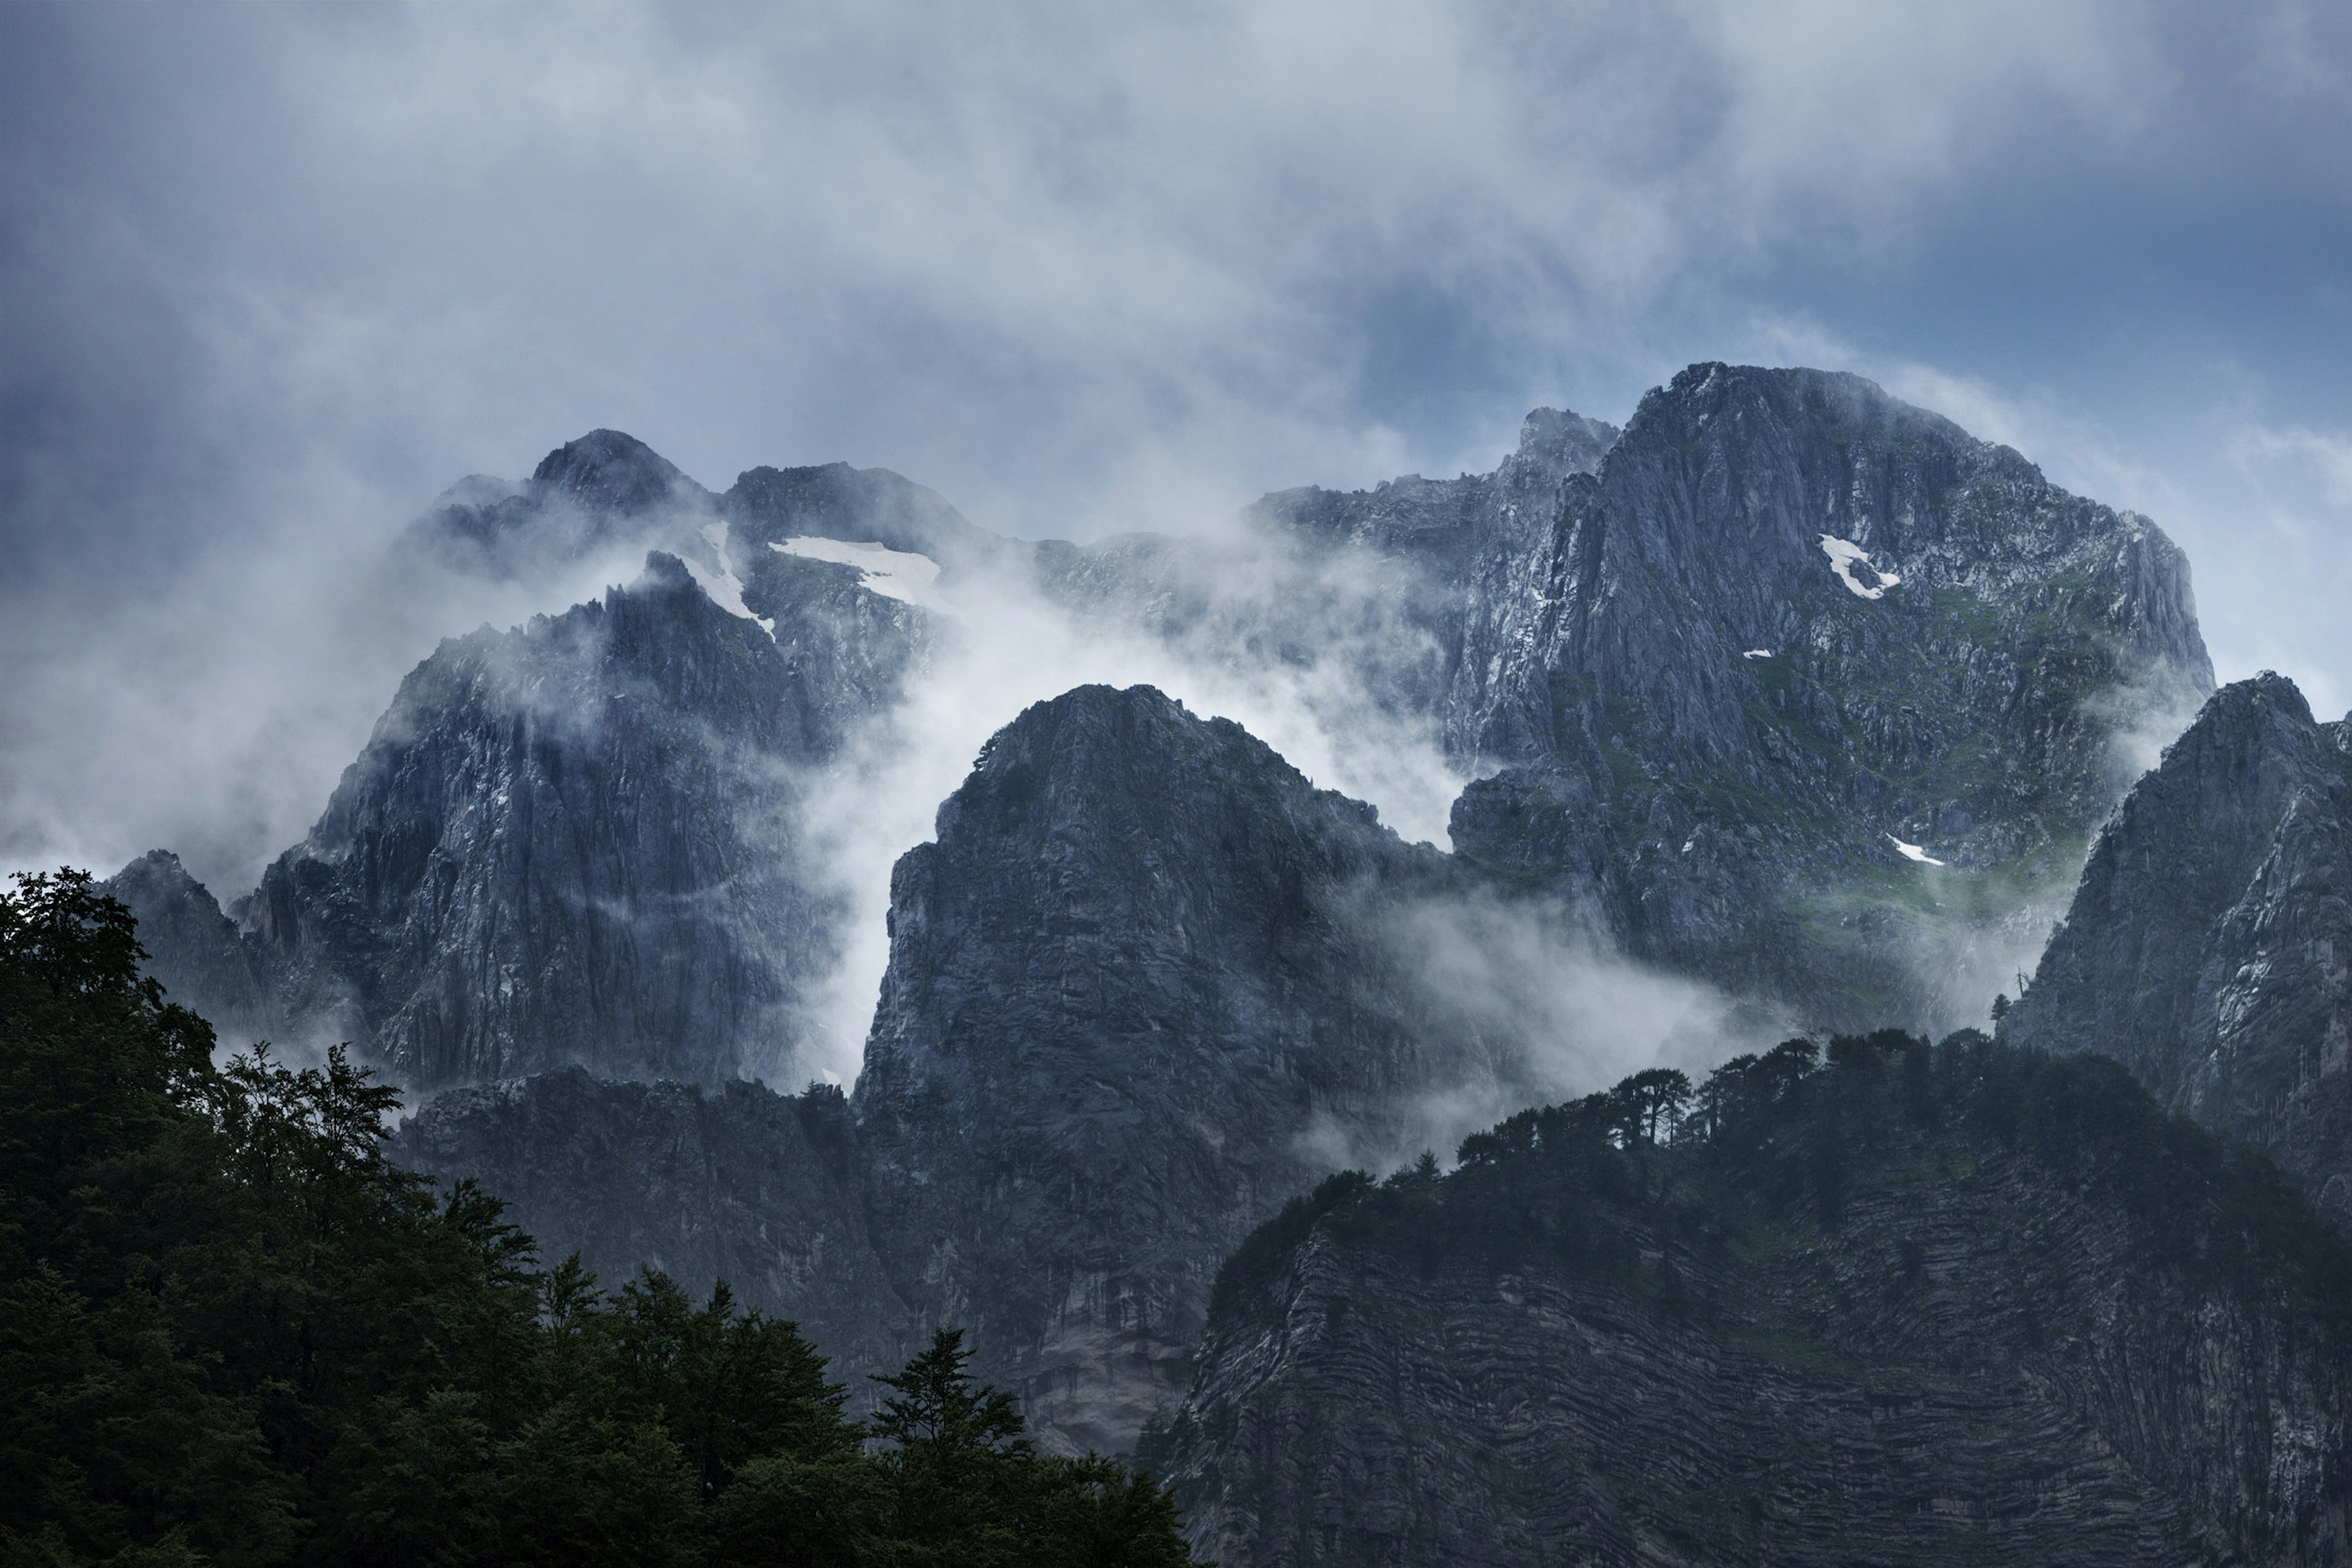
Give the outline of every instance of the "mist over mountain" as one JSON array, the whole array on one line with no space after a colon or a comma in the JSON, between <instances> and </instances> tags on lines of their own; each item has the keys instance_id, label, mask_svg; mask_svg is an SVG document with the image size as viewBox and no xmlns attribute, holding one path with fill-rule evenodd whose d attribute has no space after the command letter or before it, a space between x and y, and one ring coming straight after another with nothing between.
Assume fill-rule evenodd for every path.
<instances>
[{"instance_id":1,"label":"mist over mountain","mask_svg":"<svg viewBox=\"0 0 2352 1568\"><path fill-rule=\"evenodd\" d=\"M1540 887L1591 940L1796 1026L1979 1021L1997 982L2023 965L2094 826L2131 774L2132 752L2210 688L2181 561L2150 523L2063 496L2021 461L1851 378L1700 366L1646 401L1627 430L1539 410L1494 476L1270 496L1223 538L1034 544L986 535L935 494L879 469L755 469L717 496L624 435L600 430L551 454L521 487L469 480L410 529L399 550L465 574L556 578L589 553L675 550L672 574L507 637L451 643L414 674L305 847L275 865L246 917L294 1037L351 1036L426 1089L630 1051L671 1077L854 1075L879 958L869 946L882 869L992 724L974 699L1007 713L1093 669L1237 713L1329 782L1370 796L1415 836L1436 837L1449 801L1456 847L1519 888ZM495 853L586 924L488 956L510 887L415 906L422 886ZM749 959L641 961L668 921L711 920ZM523 1022L544 990L584 996L593 973L604 1026ZM710 847L626 840L690 818L719 836ZM360 951L389 942L424 967L402 979ZM467 989L498 991L513 1020L481 1014ZM700 632L650 635L654 605ZM742 877L756 845L767 893Z\"/></svg>"},{"instance_id":2,"label":"mist over mountain","mask_svg":"<svg viewBox=\"0 0 2352 1568\"><path fill-rule=\"evenodd\" d=\"M1539 408L1494 473L1270 494L1221 532L1043 542L992 535L929 489L879 468L754 468L718 493L612 430L567 444L520 484L468 479L407 530L394 554L426 577L557 586L593 561L639 555L635 579L562 613L447 641L411 674L311 831L225 910L163 850L119 873L158 978L237 1037L352 1046L412 1096L395 1157L439 1180L483 1183L541 1240L609 1275L647 1265L795 1320L848 1373L891 1368L950 1324L1055 1451L1140 1449L1181 1482L1200 1546L1232 1562L1459 1560L1470 1513L1500 1519L1493 1560L1669 1531L1691 1562L1780 1541L1801 1558L1918 1488L1907 1453L1946 1478L1950 1519L1884 1536L1894 1560L1946 1563L2072 1539L2093 1563L2128 1550L2315 1551L2345 1473L2333 1351L2273 1349L2317 1330L2304 1306L2233 1328L2229 1369L2184 1392L2163 1368L2216 1310L2198 1279L2135 1273L2136 1186L2070 1187L2074 1143L2018 1157L1994 1101L2076 1091L1964 1029L2116 1057L2163 1100L2292 1164L2223 1189L2216 1236L2294 1229L2263 1205L2341 1206L2333 921L2344 904L2341 740L2277 680L2215 694L2183 556L2151 521L2059 490L2023 458L1850 375L1706 363L1652 393L1624 427ZM1486 1193L1480 1129L1548 1104L1634 1184L1520 1194L1509 1223L1580 1237L1557 1280L1489 1262L1395 1273L1396 1242L1309 1244L1328 1284L1234 1287L1301 1237L1298 1201L1422 1161L1382 1193ZM2187 1399L2217 1422L2308 1427L2311 1464L2125 1433L2137 1409ZM1682 1450L1697 1410L1740 1411L1709 1475L1633 1506L1591 1450L1640 1473ZM1742 1209L1727 1083L1821 1239ZM1488 1499L1456 1472L1524 1426L1534 1486L1581 1476L1570 1511ZM2070 1389L2102 1367L2124 1405L2021 1393L1970 1405L1957 1388L2015 1363ZM1895 1028L1948 1041L1851 1048L1817 1083L1777 1040ZM1554 1340L1637 1319L1641 1364L1588 1376ZM1567 1381L1471 1407L1412 1391L1502 1379L1531 1356ZM1926 1302L1973 1326L1937 1360L1889 1320ZM2013 1491L2061 1472L2071 1500L1988 1533ZM1600 1110L1620 1079L1666 1095L1635 1135ZM1772 1458L1790 1441L1843 1455L1839 1484ZM2036 1261L2062 1230L2085 1249L2063 1289ZM1378 1509L1332 1476L1410 1469ZM1915 1411L1876 1436L1850 1423L1883 1398ZM1898 1065L1926 1073L1911 1100L1876 1098ZM2153 1127L2119 1079L2093 1098ZM1395 1393L1360 1386L1362 1357L1396 1368ZM1662 1415L1621 1432L1604 1412L1630 1402ZM1585 1256L1649 1262L1587 1281ZM2126 1323L2096 1303L2160 1301Z\"/></svg>"},{"instance_id":3,"label":"mist over mountain","mask_svg":"<svg viewBox=\"0 0 2352 1568\"><path fill-rule=\"evenodd\" d=\"M2352 1563L2352 6L2037 0L1936 7L1816 0L943 8L888 0L460 6L0 5L0 1563L93 1568L375 1564L1538 1565Z\"/></svg>"}]
</instances>

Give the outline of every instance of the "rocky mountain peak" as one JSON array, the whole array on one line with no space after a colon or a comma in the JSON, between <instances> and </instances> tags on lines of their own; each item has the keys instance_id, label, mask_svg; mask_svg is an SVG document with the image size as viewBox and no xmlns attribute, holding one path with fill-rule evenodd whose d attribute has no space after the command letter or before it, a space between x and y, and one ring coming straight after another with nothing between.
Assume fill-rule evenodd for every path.
<instances>
[{"instance_id":1,"label":"rocky mountain peak","mask_svg":"<svg viewBox=\"0 0 2352 1568\"><path fill-rule=\"evenodd\" d=\"M1319 789L1237 724L1195 716L1155 689L1087 686L1031 707L998 734L938 816L938 838L902 856L892 877L890 958L854 1103L876 1168L877 1236L901 1296L920 1311L967 1323L992 1373L1020 1388L1034 1418L1082 1445L1116 1448L1181 1384L1218 1258L1286 1197L1360 1149L1367 1158L1407 1157L1421 1099L1488 1078L1477 1047L1432 1019L1402 977L1391 942L1363 920L1363 910L1450 885L1452 868L1434 849L1402 843L1365 805Z\"/></svg>"},{"instance_id":2,"label":"rocky mountain peak","mask_svg":"<svg viewBox=\"0 0 2352 1568\"><path fill-rule=\"evenodd\" d=\"M696 489L681 471L637 438L613 429L598 428L550 452L534 471L531 483L544 491L568 499L583 509L628 516L644 512L668 502L680 488Z\"/></svg>"},{"instance_id":3,"label":"rocky mountain peak","mask_svg":"<svg viewBox=\"0 0 2352 1568\"><path fill-rule=\"evenodd\" d=\"M1622 433L1617 426L1570 411L1540 406L1531 411L1523 421L1517 448L1507 463L1523 467L1537 466L1559 474L1593 471Z\"/></svg>"},{"instance_id":4,"label":"rocky mountain peak","mask_svg":"<svg viewBox=\"0 0 2352 1568\"><path fill-rule=\"evenodd\" d=\"M2150 524L2057 489L2020 458L1853 374L1702 363L1648 395L1596 472L1526 500L1521 523L1477 558L1444 730L1458 766L1486 773L1454 809L1454 843L1482 860L1551 882L1638 952L1836 1028L1908 1019L1944 1027L1981 1017L2000 970L1989 932L2032 900L2063 899L2088 837L2126 786L2123 738L2203 698L2212 683L2180 552ZM1970 952L1973 976L1953 964L1923 986L1917 955ZM1965 893L1919 879L1946 865L1981 879Z\"/></svg>"},{"instance_id":5,"label":"rocky mountain peak","mask_svg":"<svg viewBox=\"0 0 2352 1568\"><path fill-rule=\"evenodd\" d=\"M2352 1222L2352 761L2290 680L2269 671L2220 689L2102 829L2067 915L2041 958L2031 986L2001 1022L2003 1037L2055 1050L2098 1051L2120 1059L2168 1106L2273 1150L2339 1195L2333 1206Z\"/></svg>"},{"instance_id":6,"label":"rocky mountain peak","mask_svg":"<svg viewBox=\"0 0 2352 1568\"><path fill-rule=\"evenodd\" d=\"M971 829L1036 833L1077 803L1059 798L1064 791L1094 793L1094 810L1173 807L1212 770L1225 789L1287 805L1312 805L1334 817L1378 832L1377 813L1370 805L1316 788L1276 752L1229 719L1202 719L1152 686L1116 687L1084 685L1026 710L989 742L964 784L940 808L937 829L943 843Z\"/></svg>"},{"instance_id":7,"label":"rocky mountain peak","mask_svg":"<svg viewBox=\"0 0 2352 1568\"><path fill-rule=\"evenodd\" d=\"M2293 680L2274 671L2267 670L2216 689L2194 722L2175 743L2195 746L2258 743L2258 738L2298 737L2315 724L2308 701Z\"/></svg>"}]
</instances>

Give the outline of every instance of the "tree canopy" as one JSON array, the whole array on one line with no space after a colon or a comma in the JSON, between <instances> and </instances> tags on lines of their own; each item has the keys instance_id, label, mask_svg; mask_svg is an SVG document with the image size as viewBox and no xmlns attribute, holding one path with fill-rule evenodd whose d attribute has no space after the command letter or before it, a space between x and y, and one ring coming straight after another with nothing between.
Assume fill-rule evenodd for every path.
<instances>
[{"instance_id":1,"label":"tree canopy","mask_svg":"<svg viewBox=\"0 0 2352 1568\"><path fill-rule=\"evenodd\" d=\"M740 1309L722 1284L703 1303L654 1271L607 1291L573 1259L547 1269L494 1199L463 1182L444 1194L383 1158L384 1127L398 1097L337 1049L317 1067L289 1068L261 1047L216 1067L213 1030L142 977L131 915L78 872L20 876L0 900L0 1565L152 1568L281 1564L870 1565L875 1568L1013 1564L1156 1568L1190 1563L1167 1489L1115 1460L1038 1454L1010 1396L975 1381L960 1334L946 1328L898 1374L871 1425L849 1417L847 1392L793 1324Z\"/></svg>"}]
</instances>

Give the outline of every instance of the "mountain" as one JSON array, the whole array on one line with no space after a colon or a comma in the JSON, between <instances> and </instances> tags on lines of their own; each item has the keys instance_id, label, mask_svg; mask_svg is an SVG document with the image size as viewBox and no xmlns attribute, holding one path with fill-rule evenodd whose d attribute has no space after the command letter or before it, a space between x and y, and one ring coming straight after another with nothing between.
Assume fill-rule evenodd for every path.
<instances>
[{"instance_id":1,"label":"mountain","mask_svg":"<svg viewBox=\"0 0 2352 1568\"><path fill-rule=\"evenodd\" d=\"M1465 789L1452 817L1455 847L1498 870L1559 889L1630 952L1701 976L1819 1027L1979 1020L2006 959L2031 960L2035 905L2063 898L2089 838L2137 770L2132 745L2212 689L2181 554L2150 521L2066 495L2023 458L1848 374L1696 364L1647 396L1593 475L1568 477L1550 517L1480 552L1444 730L1457 761L1495 771Z\"/></svg>"},{"instance_id":2,"label":"mountain","mask_svg":"<svg viewBox=\"0 0 2352 1568\"><path fill-rule=\"evenodd\" d=\"M2016 1051L1964 1033L1931 1050L1925 1040L1841 1038L1827 1070L1806 1072L1811 1047L1730 1064L1664 1144L1650 1140L1633 1089L1517 1117L1465 1144L1459 1170L1335 1178L1247 1241L1221 1273L1197 1380L1181 1411L1140 1450L1177 1481L1195 1550L1233 1568L1298 1564L1970 1564L2318 1563L2352 1552L2352 1247L2327 1235L2266 1161L2166 1115L2112 1063Z\"/></svg>"},{"instance_id":3,"label":"mountain","mask_svg":"<svg viewBox=\"0 0 2352 1568\"><path fill-rule=\"evenodd\" d=\"M875 1228L902 1296L939 1320L968 1324L985 1363L1021 1389L1033 1419L1103 1447L1121 1447L1150 1410L1179 1390L1218 1259L1284 1199L1349 1158L1402 1157L1416 1150L1428 1097L1469 1091L1512 1070L1496 1044L1447 1029L1409 982L1373 912L1454 886L1445 858L1381 828L1370 808L1315 786L1230 721L1197 719L1154 689L1084 687L1027 710L992 740L969 779L940 809L936 839L903 856L892 876L890 960L854 1103L874 1165Z\"/></svg>"},{"instance_id":4,"label":"mountain","mask_svg":"<svg viewBox=\"0 0 2352 1568\"><path fill-rule=\"evenodd\" d=\"M650 587L509 634L460 638L417 669L317 828L239 913L295 1036L348 1035L419 1089L582 1062L610 1074L708 1080L793 1069L806 994L839 943L823 868L808 865L792 797L866 722L887 721L949 631L940 584L989 595L1026 579L1073 613L1159 638L1178 663L1278 681L1367 772L1398 763L1425 787L1441 744L1469 784L1452 809L1454 845L1496 878L1574 909L1594 940L1810 1026L1973 1020L1999 980L2028 962L2095 827L2127 780L2129 744L2210 687L2179 555L2149 522L2064 495L2023 460L1849 375L1697 365L1645 399L1626 428L1538 409L1494 474L1267 496L1230 539L1024 545L977 530L936 493L882 469L754 468L715 495L629 436L598 430L550 454L524 486L470 479L412 530L405 549L472 572L522 574L595 551L657 546L733 621L663 599L698 651L665 666L651 635L606 658L580 617L640 624ZM707 844L646 842L663 816L706 828ZM545 706L555 692L599 718L576 723ZM606 721L644 693L642 732ZM690 758L676 781L648 774L654 758ZM544 756L497 762L524 735Z\"/></svg>"},{"instance_id":5,"label":"mountain","mask_svg":"<svg viewBox=\"0 0 2352 1568\"><path fill-rule=\"evenodd\" d=\"M962 1325L987 1376L1020 1392L1032 1422L1060 1447L1124 1448L1148 1415L1181 1394L1218 1261L1288 1196L1352 1159L1398 1160L1420 1149L1435 1100L1517 1104L1529 1092L1509 1041L1467 1030L1423 992L1386 914L1462 889L1448 858L1381 828L1371 808L1315 786L1234 723L1195 717L1155 689L1083 687L1026 710L993 738L966 782L940 809L936 839L904 855L893 876L891 961L850 1112L826 1089L789 1100L746 1084L718 1091L601 1083L577 1072L440 1095L402 1131L399 1157L441 1177L468 1176L508 1197L535 1235L608 1272L650 1257L695 1285L724 1276L748 1300L796 1318L853 1371L901 1360L912 1324Z\"/></svg>"},{"instance_id":6,"label":"mountain","mask_svg":"<svg viewBox=\"0 0 2352 1568\"><path fill-rule=\"evenodd\" d=\"M423 1167L489 1180L551 1245L625 1270L633 1251L757 1276L751 1300L865 1334L874 1354L937 1321L969 1325L984 1373L1016 1387L1055 1443L1117 1447L1185 1385L1219 1258L1287 1198L1349 1163L1389 1164L1592 1069L1560 1018L1612 1005L1620 958L1803 1026L1971 1017L2038 939L2145 735L2211 685L2179 555L2149 522L2060 492L2026 462L1850 376L1698 365L1646 398L1625 429L1539 409L1494 474L1269 496L1232 538L1021 545L975 530L934 493L880 469L754 469L717 495L609 431L552 453L528 486L467 493L478 570L653 544L645 577L589 605L446 644L414 673L314 828L233 911L282 1033L354 1042L427 1104L403 1140ZM1338 748L1464 776L1449 855L1404 842L1229 722L1196 719L1152 689L1083 687L1032 707L1002 731L891 880L889 962L842 1154L792 1153L829 1112L732 1083L804 1079L812 988L833 975L848 906L801 811L811 782L836 767L976 641L1036 625L986 602L1031 591L1110 637L1299 700ZM217 916L184 921L153 971L224 976ZM1520 1008L1514 987L1558 993L1554 1010Z\"/></svg>"},{"instance_id":7,"label":"mountain","mask_svg":"<svg viewBox=\"0 0 2352 1568\"><path fill-rule=\"evenodd\" d=\"M216 1009L231 1037L317 1046L344 1038L414 1093L580 1065L611 1077L702 1082L808 1076L808 993L837 963L842 907L798 820L803 793L863 721L892 710L937 641L939 616L902 584L939 566L884 542L970 549L974 531L932 493L881 469L757 470L716 498L631 437L598 430L550 454L525 487L470 480L404 536L403 551L486 575L528 575L601 549L664 542L635 583L522 627L450 639L410 674L309 837L279 858L228 920L206 891L142 860L116 879L150 930L151 972Z\"/></svg>"},{"instance_id":8,"label":"mountain","mask_svg":"<svg viewBox=\"0 0 2352 1568\"><path fill-rule=\"evenodd\" d=\"M844 685L839 658L807 659L798 644L892 637L885 675L902 669L919 642L919 612L895 604L879 622L854 581L829 580L805 599L789 638L714 603L677 558L656 553L633 586L514 631L453 639L411 674L309 837L269 867L249 910L255 942L278 978L287 1030L312 1040L352 1039L410 1090L428 1090L581 1063L610 1076L709 1081L789 1072L806 1026L796 1007L803 985L829 971L834 955L827 890L812 882L792 812L800 775L839 744L842 709L892 695Z\"/></svg>"},{"instance_id":9,"label":"mountain","mask_svg":"<svg viewBox=\"0 0 2352 1568\"><path fill-rule=\"evenodd\" d=\"M1035 568L1048 593L1084 614L1149 629L1192 659L1217 667L1327 672L1306 699L1339 735L1372 729L1439 751L1465 784L1450 818L1454 845L1505 877L1574 903L1595 933L1631 954L1719 986L1806 1027L1974 1024L2063 906L2094 833L2152 753L2213 688L2182 555L2152 522L2065 493L2025 459L1851 374L1696 364L1645 397L1623 430L1571 414L1538 409L1495 473L1438 481L1410 476L1367 491L1286 490L1263 499L1239 535L1186 542L1139 534L1090 546L1039 545Z\"/></svg>"},{"instance_id":10,"label":"mountain","mask_svg":"<svg viewBox=\"0 0 2352 1568\"><path fill-rule=\"evenodd\" d=\"M474 474L445 492L394 545L397 555L435 563L460 574L496 580L537 577L601 549L633 546L640 552L657 542L675 549L693 536L689 520L709 514L714 498L640 440L621 432L600 428L550 453L522 485Z\"/></svg>"},{"instance_id":11,"label":"mountain","mask_svg":"<svg viewBox=\"0 0 2352 1568\"><path fill-rule=\"evenodd\" d=\"M2352 1227L2352 719L2320 724L2292 681L2270 672L2219 690L2102 831L2064 923L2053 937L2029 987L2000 1024L2002 1037L2054 1050L2096 1051L2122 1061L2168 1106L2273 1151L2314 1179L2329 1210Z\"/></svg>"}]
</instances>

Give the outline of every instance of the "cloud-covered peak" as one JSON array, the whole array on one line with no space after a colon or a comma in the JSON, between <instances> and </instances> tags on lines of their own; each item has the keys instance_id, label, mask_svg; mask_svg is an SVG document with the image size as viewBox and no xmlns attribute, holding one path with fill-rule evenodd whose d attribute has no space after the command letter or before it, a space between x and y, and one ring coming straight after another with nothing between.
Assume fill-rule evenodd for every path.
<instances>
[{"instance_id":1,"label":"cloud-covered peak","mask_svg":"<svg viewBox=\"0 0 2352 1568\"><path fill-rule=\"evenodd\" d=\"M633 516L670 502L681 486L699 490L678 468L637 438L614 429L598 428L550 452L532 474L533 485L589 509Z\"/></svg>"}]
</instances>

